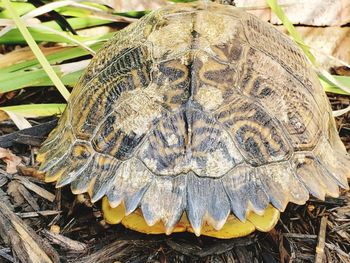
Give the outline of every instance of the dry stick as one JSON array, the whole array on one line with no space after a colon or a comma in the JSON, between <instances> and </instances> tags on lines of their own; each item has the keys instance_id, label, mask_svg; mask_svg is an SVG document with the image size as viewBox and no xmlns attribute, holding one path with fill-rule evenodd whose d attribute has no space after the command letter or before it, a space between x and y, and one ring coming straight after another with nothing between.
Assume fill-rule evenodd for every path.
<instances>
[{"instance_id":1,"label":"dry stick","mask_svg":"<svg viewBox=\"0 0 350 263\"><path fill-rule=\"evenodd\" d=\"M71 239L60 234L58 234L52 233L47 230L43 230L42 232L47 238L51 242L57 245L58 245L66 250L77 253L82 253L86 251L87 249L87 245L84 243L74 240Z\"/></svg>"},{"instance_id":2,"label":"dry stick","mask_svg":"<svg viewBox=\"0 0 350 263\"><path fill-rule=\"evenodd\" d=\"M23 219L24 218L30 218L42 216L50 216L59 214L63 211L51 210L42 210L44 211L28 212L16 213L17 215Z\"/></svg>"},{"instance_id":3,"label":"dry stick","mask_svg":"<svg viewBox=\"0 0 350 263\"><path fill-rule=\"evenodd\" d=\"M59 262L59 255L47 241L36 234L34 230L28 226L15 214L10 210L4 202L0 202L0 236L3 240L6 245L10 247L17 262L28 263L34 263L38 262L45 263L54 263Z\"/></svg>"},{"instance_id":4,"label":"dry stick","mask_svg":"<svg viewBox=\"0 0 350 263\"><path fill-rule=\"evenodd\" d=\"M326 231L328 218L329 217L325 216L323 218L322 216L320 227L318 239L318 243L316 248L316 252L315 263L322 263L324 255L325 241L326 235Z\"/></svg>"},{"instance_id":5,"label":"dry stick","mask_svg":"<svg viewBox=\"0 0 350 263\"><path fill-rule=\"evenodd\" d=\"M15 179L19 180L21 184L22 184L28 189L34 192L40 196L52 202L55 200L55 195L49 192L43 188L31 182L26 178L22 176L14 176L14 180Z\"/></svg>"}]
</instances>

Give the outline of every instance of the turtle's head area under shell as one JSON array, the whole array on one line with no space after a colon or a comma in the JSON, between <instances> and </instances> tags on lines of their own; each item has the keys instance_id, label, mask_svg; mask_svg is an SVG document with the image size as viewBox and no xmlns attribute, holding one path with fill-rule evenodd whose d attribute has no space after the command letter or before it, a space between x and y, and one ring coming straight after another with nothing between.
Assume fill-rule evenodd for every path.
<instances>
[{"instance_id":1,"label":"turtle's head area under shell","mask_svg":"<svg viewBox=\"0 0 350 263\"><path fill-rule=\"evenodd\" d=\"M127 226L146 233L159 232L158 226L166 233L183 229L200 234L218 231L214 236L225 238L245 235L255 229L269 231L277 222L279 211L283 211L288 203L304 204L311 194L320 199L339 195L339 186L348 189L349 158L336 130L329 103L315 74L302 52L289 38L257 18L235 7L198 3L171 5L153 12L116 34L96 55L73 91L69 103L56 128L41 148L38 160L42 162L40 169L46 173L46 182L55 182L58 187L70 184L73 194L88 192L94 202L104 197L103 206L106 220L112 223L121 222ZM156 225L156 230L149 228Z\"/></svg>"}]
</instances>

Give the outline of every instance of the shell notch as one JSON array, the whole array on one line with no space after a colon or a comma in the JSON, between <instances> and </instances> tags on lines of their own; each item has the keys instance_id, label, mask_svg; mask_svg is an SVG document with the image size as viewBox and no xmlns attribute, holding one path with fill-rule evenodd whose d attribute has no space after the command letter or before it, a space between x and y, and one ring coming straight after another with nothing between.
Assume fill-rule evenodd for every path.
<instances>
[{"instance_id":1,"label":"shell notch","mask_svg":"<svg viewBox=\"0 0 350 263\"><path fill-rule=\"evenodd\" d=\"M329 104L317 77L300 49L287 37L256 17L234 7L199 2L170 5L149 14L116 34L95 56L74 90L56 129L51 133L41 149L37 159L42 163L40 169L46 173L46 182L56 182L57 188L70 184L73 194L89 192L93 202L103 198L102 207L106 220L111 223L121 223L130 228L147 233L168 233L186 231L222 238L245 236L255 230L270 231L289 202L304 204L311 194L323 200L327 195L339 196L339 186L348 189L350 159L337 133Z\"/></svg>"}]
</instances>

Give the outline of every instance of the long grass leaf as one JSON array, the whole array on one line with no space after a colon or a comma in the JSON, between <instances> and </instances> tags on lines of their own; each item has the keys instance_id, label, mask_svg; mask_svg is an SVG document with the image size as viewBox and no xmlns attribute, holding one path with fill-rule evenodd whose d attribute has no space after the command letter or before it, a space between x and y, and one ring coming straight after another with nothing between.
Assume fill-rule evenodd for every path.
<instances>
[{"instance_id":1,"label":"long grass leaf","mask_svg":"<svg viewBox=\"0 0 350 263\"><path fill-rule=\"evenodd\" d=\"M13 7L15 8L18 15L22 15L35 9L35 6L31 5L33 4L22 2L12 2ZM0 3L0 9L4 9L4 10L0 12L0 18L12 18L12 16L9 11L9 10L6 9L4 4L1 0Z\"/></svg>"},{"instance_id":2,"label":"long grass leaf","mask_svg":"<svg viewBox=\"0 0 350 263\"><path fill-rule=\"evenodd\" d=\"M29 104L25 105L13 106L0 107L0 111L11 112L20 116L27 118L32 118L45 117L55 115L60 115L64 110L66 106L66 104Z\"/></svg>"},{"instance_id":3,"label":"long grass leaf","mask_svg":"<svg viewBox=\"0 0 350 263\"><path fill-rule=\"evenodd\" d=\"M58 77L55 73L51 66L42 53L40 49L30 34L27 28L23 23L20 18L11 4L12 3L8 0L3 0L4 3L6 8L8 9L12 16L16 24L16 25L22 34L31 49L36 56L43 68L57 88L63 97L64 97L67 101L70 95L70 94Z\"/></svg>"},{"instance_id":4,"label":"long grass leaf","mask_svg":"<svg viewBox=\"0 0 350 263\"><path fill-rule=\"evenodd\" d=\"M3 63L0 63L0 75L4 75L6 73L14 72L20 70L29 71L41 66L34 56L34 59L31 52L29 55L26 48L22 48L24 49L19 49L4 55L2 58ZM57 64L67 60L73 59L88 55L89 53L85 50L78 47L68 47L56 46L47 48L41 47L41 49L45 55L50 64ZM102 41L89 46L95 51L99 50L102 47L103 43ZM1 81L0 86L1 88Z\"/></svg>"},{"instance_id":5,"label":"long grass leaf","mask_svg":"<svg viewBox=\"0 0 350 263\"><path fill-rule=\"evenodd\" d=\"M61 32L57 30L53 29L52 28L41 25L36 25L31 27L40 29L45 30L46 30L54 34L60 35L68 40L68 42L74 43L90 52L93 55L95 55L95 52L88 46L82 42L75 39L68 34L64 32Z\"/></svg>"},{"instance_id":6,"label":"long grass leaf","mask_svg":"<svg viewBox=\"0 0 350 263\"><path fill-rule=\"evenodd\" d=\"M68 17L67 21L72 27L73 29L77 30L85 28L90 27L111 23L111 21L87 17L69 18ZM33 38L38 42L46 42L50 39L50 42L69 43L66 38L46 30L41 30L29 27L28 29ZM4 35L0 39L0 44L22 44L26 42L22 34L21 35L17 28L10 31ZM87 36L72 35L71 37L78 41L85 42L89 41L90 42L103 41L109 38L110 34L106 34L100 35L85 37ZM49 27L53 29L58 30L63 32L61 28L54 21L42 22L41 25Z\"/></svg>"},{"instance_id":7,"label":"long grass leaf","mask_svg":"<svg viewBox=\"0 0 350 263\"><path fill-rule=\"evenodd\" d=\"M53 84L52 80L51 80L43 69L38 69L30 71L19 71L8 73L0 73L0 93L8 92L28 87L52 86ZM60 66L55 66L54 69L56 73L61 79L61 80L65 85L73 87L78 80L83 70L79 70L66 74L63 73L59 67Z\"/></svg>"}]
</instances>

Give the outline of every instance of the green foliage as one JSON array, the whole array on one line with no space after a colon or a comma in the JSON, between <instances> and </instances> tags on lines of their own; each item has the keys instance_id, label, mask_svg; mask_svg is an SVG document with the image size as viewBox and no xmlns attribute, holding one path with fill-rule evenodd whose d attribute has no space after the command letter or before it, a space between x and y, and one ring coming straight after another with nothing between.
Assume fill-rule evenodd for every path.
<instances>
[{"instance_id":1,"label":"green foliage","mask_svg":"<svg viewBox=\"0 0 350 263\"><path fill-rule=\"evenodd\" d=\"M43 54L31 35L26 26L20 18L11 4L9 0L3 0L5 6L9 12L12 16L15 23L21 33L25 39L27 43L33 52L46 73L64 98L65 98L67 101L69 97L69 93L50 65Z\"/></svg>"},{"instance_id":2,"label":"green foliage","mask_svg":"<svg viewBox=\"0 0 350 263\"><path fill-rule=\"evenodd\" d=\"M4 107L0 107L0 111L11 112L24 117L28 118L47 117L45 116L60 115L64 110L66 105L64 104L31 104L27 105L11 106Z\"/></svg>"}]
</instances>

